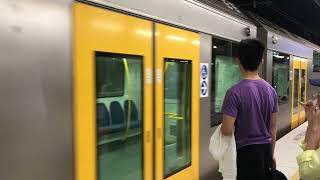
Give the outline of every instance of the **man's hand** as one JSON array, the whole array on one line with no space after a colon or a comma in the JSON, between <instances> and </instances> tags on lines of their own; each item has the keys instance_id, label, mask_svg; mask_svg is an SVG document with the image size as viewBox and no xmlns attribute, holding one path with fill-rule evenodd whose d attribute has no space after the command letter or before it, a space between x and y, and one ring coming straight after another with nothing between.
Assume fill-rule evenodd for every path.
<instances>
[{"instance_id":1,"label":"man's hand","mask_svg":"<svg viewBox=\"0 0 320 180\"><path fill-rule=\"evenodd\" d=\"M319 97L315 106L312 101L308 101L304 106L305 111L307 120L308 122L308 127L312 128L313 129L320 129L320 111L319 107L320 103L320 95L318 95Z\"/></svg>"},{"instance_id":2,"label":"man's hand","mask_svg":"<svg viewBox=\"0 0 320 180\"><path fill-rule=\"evenodd\" d=\"M272 164L273 163L272 165L275 170L276 168L276 160L274 156L273 155L272 162L273 160Z\"/></svg>"},{"instance_id":3,"label":"man's hand","mask_svg":"<svg viewBox=\"0 0 320 180\"><path fill-rule=\"evenodd\" d=\"M318 95L317 102L315 106L312 101L308 101L304 106L308 123L307 131L305 136L306 148L308 150L315 150L319 147L320 135L320 112L319 108L320 102L320 95Z\"/></svg>"}]
</instances>

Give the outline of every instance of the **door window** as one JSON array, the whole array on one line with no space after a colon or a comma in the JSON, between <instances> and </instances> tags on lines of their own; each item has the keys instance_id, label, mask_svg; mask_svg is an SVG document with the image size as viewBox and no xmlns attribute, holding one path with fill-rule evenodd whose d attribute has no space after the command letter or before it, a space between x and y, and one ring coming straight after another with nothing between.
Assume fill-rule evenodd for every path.
<instances>
[{"instance_id":1,"label":"door window","mask_svg":"<svg viewBox=\"0 0 320 180\"><path fill-rule=\"evenodd\" d=\"M315 51L313 53L313 72L320 72L320 53Z\"/></svg>"},{"instance_id":2,"label":"door window","mask_svg":"<svg viewBox=\"0 0 320 180\"><path fill-rule=\"evenodd\" d=\"M294 69L294 91L293 106L293 113L298 113L299 97L299 69Z\"/></svg>"},{"instance_id":3,"label":"door window","mask_svg":"<svg viewBox=\"0 0 320 180\"><path fill-rule=\"evenodd\" d=\"M304 102L302 103L306 102L305 95L306 97L305 91L306 93L306 86L305 88L306 82L306 71L307 70L303 69L301 71L301 102Z\"/></svg>"},{"instance_id":4,"label":"door window","mask_svg":"<svg viewBox=\"0 0 320 180\"><path fill-rule=\"evenodd\" d=\"M96 86L96 107L97 141L97 160L98 180L143 180L143 166L142 119L142 114L143 110L142 99L143 90L142 85L142 57L110 53L95 52Z\"/></svg>"},{"instance_id":5,"label":"door window","mask_svg":"<svg viewBox=\"0 0 320 180\"><path fill-rule=\"evenodd\" d=\"M185 168L191 164L191 81L192 77L191 72L192 66L191 61L170 59L165 59L165 85L164 98L165 96L164 105L165 112L164 121L164 176L167 177Z\"/></svg>"}]
</instances>

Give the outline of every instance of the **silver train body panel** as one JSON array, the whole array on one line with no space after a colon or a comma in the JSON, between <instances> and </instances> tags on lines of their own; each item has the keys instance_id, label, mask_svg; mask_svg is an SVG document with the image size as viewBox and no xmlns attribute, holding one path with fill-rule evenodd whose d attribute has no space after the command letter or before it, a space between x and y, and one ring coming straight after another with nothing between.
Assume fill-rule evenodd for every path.
<instances>
[{"instance_id":1,"label":"silver train body panel","mask_svg":"<svg viewBox=\"0 0 320 180\"><path fill-rule=\"evenodd\" d=\"M0 126L0 140L2 144L0 152L0 180L15 180L19 179L30 180L73 180L73 140L72 105L72 72L71 49L71 0L25 0L21 1L15 0L0 0L0 7L1 14L0 19L0 100L0 113L1 117Z\"/></svg>"}]
</instances>

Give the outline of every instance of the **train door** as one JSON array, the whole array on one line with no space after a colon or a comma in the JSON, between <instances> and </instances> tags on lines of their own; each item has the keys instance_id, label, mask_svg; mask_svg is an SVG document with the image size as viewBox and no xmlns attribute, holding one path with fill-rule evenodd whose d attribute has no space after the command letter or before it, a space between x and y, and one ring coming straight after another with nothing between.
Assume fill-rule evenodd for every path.
<instances>
[{"instance_id":1,"label":"train door","mask_svg":"<svg viewBox=\"0 0 320 180\"><path fill-rule=\"evenodd\" d=\"M155 136L156 142L156 180L169 179L167 180L180 179L198 179L198 149L199 93L199 34L175 28L160 24L155 24L156 41L155 45L156 49L156 97L155 101L156 107L156 132Z\"/></svg>"},{"instance_id":2,"label":"train door","mask_svg":"<svg viewBox=\"0 0 320 180\"><path fill-rule=\"evenodd\" d=\"M153 171L152 152L153 117L152 98L152 22L108 10L79 3L74 4L74 78L75 134L75 174L76 180L151 180Z\"/></svg>"},{"instance_id":3,"label":"train door","mask_svg":"<svg viewBox=\"0 0 320 180\"><path fill-rule=\"evenodd\" d=\"M305 121L305 112L301 103L303 103L306 101L307 81L307 60L302 58L296 57L294 55L293 59L292 68L293 66L292 73L292 115L291 128L294 128L301 124Z\"/></svg>"}]
</instances>

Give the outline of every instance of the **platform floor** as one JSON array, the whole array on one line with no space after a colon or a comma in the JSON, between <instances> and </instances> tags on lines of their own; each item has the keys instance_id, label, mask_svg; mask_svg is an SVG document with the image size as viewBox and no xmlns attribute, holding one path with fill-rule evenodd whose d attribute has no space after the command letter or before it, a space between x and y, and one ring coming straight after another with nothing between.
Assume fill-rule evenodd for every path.
<instances>
[{"instance_id":1,"label":"platform floor","mask_svg":"<svg viewBox=\"0 0 320 180\"><path fill-rule=\"evenodd\" d=\"M276 144L275 155L277 162L277 169L284 173L289 180L299 180L298 169L298 165L296 159L296 158L302 151L302 150L299 145L299 141L304 137L307 127L307 122L306 122L301 125L290 132L286 135L279 139Z\"/></svg>"}]
</instances>

